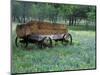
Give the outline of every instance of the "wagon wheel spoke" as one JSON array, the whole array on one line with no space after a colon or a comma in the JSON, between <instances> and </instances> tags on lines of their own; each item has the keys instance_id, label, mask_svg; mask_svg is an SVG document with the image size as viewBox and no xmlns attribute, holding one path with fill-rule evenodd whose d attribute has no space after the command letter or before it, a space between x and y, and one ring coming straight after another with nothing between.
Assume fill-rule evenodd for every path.
<instances>
[{"instance_id":1,"label":"wagon wheel spoke","mask_svg":"<svg viewBox=\"0 0 100 75\"><path fill-rule=\"evenodd\" d=\"M71 33L70 35L69 33L65 35L64 38L64 44L72 44L72 38Z\"/></svg>"},{"instance_id":2,"label":"wagon wheel spoke","mask_svg":"<svg viewBox=\"0 0 100 75\"><path fill-rule=\"evenodd\" d=\"M23 39L16 37L15 42L16 46L19 47L27 47L28 43Z\"/></svg>"},{"instance_id":3,"label":"wagon wheel spoke","mask_svg":"<svg viewBox=\"0 0 100 75\"><path fill-rule=\"evenodd\" d=\"M26 47L26 42L22 43L20 43L21 48L22 47ZM23 41L22 39L21 41Z\"/></svg>"},{"instance_id":4,"label":"wagon wheel spoke","mask_svg":"<svg viewBox=\"0 0 100 75\"><path fill-rule=\"evenodd\" d=\"M46 38L44 41L44 43L50 44L48 43L50 43L49 39Z\"/></svg>"},{"instance_id":5,"label":"wagon wheel spoke","mask_svg":"<svg viewBox=\"0 0 100 75\"><path fill-rule=\"evenodd\" d=\"M43 41L43 47L52 47L52 40L49 36L49 38L46 37Z\"/></svg>"}]
</instances>

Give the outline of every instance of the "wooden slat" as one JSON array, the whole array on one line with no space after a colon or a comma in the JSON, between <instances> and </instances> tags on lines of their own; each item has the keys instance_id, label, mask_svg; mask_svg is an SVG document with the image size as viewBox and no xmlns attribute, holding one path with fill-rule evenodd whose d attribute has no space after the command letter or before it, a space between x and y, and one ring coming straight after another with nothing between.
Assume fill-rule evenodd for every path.
<instances>
[{"instance_id":1,"label":"wooden slat","mask_svg":"<svg viewBox=\"0 0 100 75\"><path fill-rule=\"evenodd\" d=\"M16 31L18 37L22 37L33 34L36 34L41 35L39 34L44 35L48 35L61 34L65 34L67 31L68 33L68 31L64 25L62 24L53 24L46 22L30 21L32 22L29 22L25 24L17 26Z\"/></svg>"}]
</instances>

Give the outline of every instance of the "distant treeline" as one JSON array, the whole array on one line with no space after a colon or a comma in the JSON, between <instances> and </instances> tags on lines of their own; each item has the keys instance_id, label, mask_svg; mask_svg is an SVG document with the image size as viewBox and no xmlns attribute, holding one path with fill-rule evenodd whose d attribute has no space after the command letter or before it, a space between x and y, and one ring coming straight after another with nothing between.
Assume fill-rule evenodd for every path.
<instances>
[{"instance_id":1,"label":"distant treeline","mask_svg":"<svg viewBox=\"0 0 100 75\"><path fill-rule=\"evenodd\" d=\"M18 22L23 23L33 20L44 21L48 21L52 23L57 23L58 21L62 21L65 23L63 24L74 25L79 25L80 23L84 23L85 25L94 24L95 26L96 22L96 6L84 5L79 5L65 4L49 3L32 2L21 2L20 0L20 2L13 0L12 1L12 19L14 22Z\"/></svg>"}]
</instances>

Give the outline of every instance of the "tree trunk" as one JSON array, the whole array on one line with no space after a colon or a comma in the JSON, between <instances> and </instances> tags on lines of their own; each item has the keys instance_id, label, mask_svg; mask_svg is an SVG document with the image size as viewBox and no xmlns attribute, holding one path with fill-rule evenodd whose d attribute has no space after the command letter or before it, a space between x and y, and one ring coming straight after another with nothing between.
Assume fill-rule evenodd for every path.
<instances>
[{"instance_id":1,"label":"tree trunk","mask_svg":"<svg viewBox=\"0 0 100 75\"><path fill-rule=\"evenodd\" d=\"M19 17L16 17L17 21L20 22L21 22Z\"/></svg>"},{"instance_id":2,"label":"tree trunk","mask_svg":"<svg viewBox=\"0 0 100 75\"><path fill-rule=\"evenodd\" d=\"M25 16L23 16L23 23L25 23Z\"/></svg>"},{"instance_id":3,"label":"tree trunk","mask_svg":"<svg viewBox=\"0 0 100 75\"><path fill-rule=\"evenodd\" d=\"M73 27L74 23L74 17L72 15L71 20L71 24Z\"/></svg>"},{"instance_id":4,"label":"tree trunk","mask_svg":"<svg viewBox=\"0 0 100 75\"><path fill-rule=\"evenodd\" d=\"M13 16L12 21L16 22L14 21L16 21L16 16Z\"/></svg>"},{"instance_id":5,"label":"tree trunk","mask_svg":"<svg viewBox=\"0 0 100 75\"><path fill-rule=\"evenodd\" d=\"M71 18L69 18L69 27L71 24Z\"/></svg>"},{"instance_id":6,"label":"tree trunk","mask_svg":"<svg viewBox=\"0 0 100 75\"><path fill-rule=\"evenodd\" d=\"M75 17L74 22L75 22L74 25L78 24L77 23L76 21L77 21Z\"/></svg>"}]
</instances>

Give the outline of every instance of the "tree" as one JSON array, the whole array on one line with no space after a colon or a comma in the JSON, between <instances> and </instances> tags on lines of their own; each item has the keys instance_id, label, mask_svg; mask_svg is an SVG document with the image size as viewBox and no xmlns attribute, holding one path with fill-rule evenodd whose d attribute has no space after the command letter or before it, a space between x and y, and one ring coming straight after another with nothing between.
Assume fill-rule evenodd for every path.
<instances>
[{"instance_id":1,"label":"tree","mask_svg":"<svg viewBox=\"0 0 100 75\"><path fill-rule=\"evenodd\" d=\"M96 26L96 7L89 7L90 11L88 12L87 13L87 18L88 16L87 20L95 24Z\"/></svg>"},{"instance_id":2,"label":"tree","mask_svg":"<svg viewBox=\"0 0 100 75\"><path fill-rule=\"evenodd\" d=\"M14 21L18 20L16 21L20 22L21 21L20 18L21 15L22 17L23 13L22 6L19 2L13 1L12 4L13 8L12 6L12 16Z\"/></svg>"},{"instance_id":3,"label":"tree","mask_svg":"<svg viewBox=\"0 0 100 75\"><path fill-rule=\"evenodd\" d=\"M96 8L94 6L80 5L63 4L49 3L42 3L34 2L36 3L24 2L17 2L14 0L13 0L12 5L13 5L12 8L13 13L12 11L12 13L13 21L24 22L24 23L26 22L35 19L33 20L44 21L46 20L49 21L53 23L57 23L58 19L62 20L60 21L64 20L66 25L67 22L69 22L69 25L74 25L74 26L83 21L84 21L84 25L86 21L86 25L88 21L89 22L93 22L96 23Z\"/></svg>"},{"instance_id":4,"label":"tree","mask_svg":"<svg viewBox=\"0 0 100 75\"><path fill-rule=\"evenodd\" d=\"M61 5L59 9L60 14L63 18L65 20L65 24L68 18L69 22L69 25L73 25L74 15L73 15L75 12L77 8L78 10L78 6L72 5Z\"/></svg>"}]
</instances>

